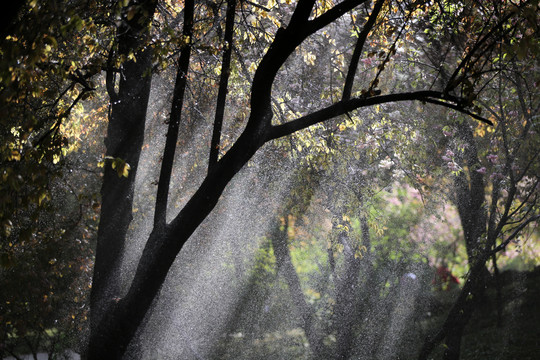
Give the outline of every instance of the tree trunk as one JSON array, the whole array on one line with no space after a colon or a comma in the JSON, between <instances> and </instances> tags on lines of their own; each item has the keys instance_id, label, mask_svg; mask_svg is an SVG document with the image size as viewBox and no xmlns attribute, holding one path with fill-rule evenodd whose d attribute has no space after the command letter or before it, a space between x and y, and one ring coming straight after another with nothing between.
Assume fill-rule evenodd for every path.
<instances>
[{"instance_id":1,"label":"tree trunk","mask_svg":"<svg viewBox=\"0 0 540 360\"><path fill-rule=\"evenodd\" d=\"M143 50L148 34L148 25L154 11L156 1L134 2L133 6L140 6L139 10L132 20L119 27L117 41L119 55L127 55L134 50L136 60L126 60L121 67L117 93L115 89L113 70L108 68L108 87L111 105L106 142L106 157L119 158L125 161L131 167L127 178L119 175L110 162L106 161L101 192L101 209L90 301L91 313L91 339L96 338L99 325L108 309L120 295L120 275L119 270L128 228L132 220L133 192L141 149L143 144L145 123L151 84L151 76L150 72L152 53L148 48ZM99 347L99 343L90 342L88 351L92 352L92 348Z\"/></svg>"},{"instance_id":2,"label":"tree trunk","mask_svg":"<svg viewBox=\"0 0 540 360\"><path fill-rule=\"evenodd\" d=\"M196 229L214 208L225 187L234 176L247 162L262 144L261 137L245 131L235 144L217 164L214 169L205 179L197 191L188 202L176 218L169 224L154 228L146 244L128 293L121 300L109 302L104 314L91 335L88 353L88 359L121 359L130 342L151 306L154 299L158 293L178 253Z\"/></svg>"},{"instance_id":3,"label":"tree trunk","mask_svg":"<svg viewBox=\"0 0 540 360\"><path fill-rule=\"evenodd\" d=\"M485 191L483 175L475 171L480 163L478 158L476 145L470 125L464 122L459 125L458 134L466 143L463 155L463 164L467 166L469 177L468 181L464 169L456 178L455 182L456 192L456 203L464 234L466 249L471 270L469 281L471 285L471 296L475 297L473 301L466 302L467 308L464 314L450 326L446 335L446 343L445 360L455 360L459 359L461 339L464 330L474 310L475 306L485 295L485 286L490 275L485 265L486 260L482 260L489 248L486 237L487 214L485 208ZM472 272L473 265L476 270Z\"/></svg>"},{"instance_id":4,"label":"tree trunk","mask_svg":"<svg viewBox=\"0 0 540 360\"><path fill-rule=\"evenodd\" d=\"M478 158L476 146L471 128L469 124L464 122L459 125L458 130L458 135L464 140L466 145L463 154L462 164L467 167L469 178L468 180L464 168L455 179L455 188L456 196L455 201L459 214L463 230L468 258L470 264L474 263L474 259L480 255L485 249L486 245L482 238L485 234L487 218L486 212L484 208L485 202L485 192L483 175L475 171L479 166L480 163Z\"/></svg>"},{"instance_id":5,"label":"tree trunk","mask_svg":"<svg viewBox=\"0 0 540 360\"><path fill-rule=\"evenodd\" d=\"M485 297L485 285L490 275L486 267L487 256L490 247L486 238L487 213L484 207L485 203L485 192L483 175L475 171L479 166L477 151L471 127L465 122L458 125L458 135L466 144L463 154L462 162L463 168L454 181L456 195L454 200L457 207L463 229L466 248L470 269L468 278L460 294L441 329L436 336L426 341L421 351L419 359L426 359L437 343L445 339L446 348L444 354L444 360L459 360L461 340L465 328L478 304ZM468 170L469 178L464 172Z\"/></svg>"},{"instance_id":6,"label":"tree trunk","mask_svg":"<svg viewBox=\"0 0 540 360\"><path fill-rule=\"evenodd\" d=\"M355 257L356 248L348 257L345 253L345 260L346 264L343 274L338 280L336 287L335 324L336 328L336 349L334 359L347 359L350 357L353 344L355 339L354 332L354 326L361 318L362 308L361 301L363 300L359 294L359 280L361 272L368 279L372 278L373 272L369 251L371 244L369 230L366 217L362 215L360 218L361 223L362 241L362 245L366 247L365 257L361 259ZM366 294L370 295L371 291L367 290ZM362 197L358 196L359 200L362 201Z\"/></svg>"},{"instance_id":7,"label":"tree trunk","mask_svg":"<svg viewBox=\"0 0 540 360\"><path fill-rule=\"evenodd\" d=\"M287 283L292 300L298 312L298 314L302 322L301 326L305 333L309 343L313 359L328 359L328 354L324 345L322 336L315 321L316 318L314 309L306 302L301 286L300 280L292 262L288 246L287 235L288 221L286 221L282 231L279 223L274 224L271 239L272 245L276 259L276 264L279 272L284 276ZM286 217L288 214L284 214Z\"/></svg>"},{"instance_id":8,"label":"tree trunk","mask_svg":"<svg viewBox=\"0 0 540 360\"><path fill-rule=\"evenodd\" d=\"M479 256L477 260L471 267L468 278L458 298L454 304L441 328L437 334L431 338L425 341L419 355L419 360L426 360L437 344L446 338L446 348L443 359L446 360L458 360L460 355L460 348L462 335L465 327L468 323L484 292L484 286L483 273L487 259L486 252L483 256Z\"/></svg>"}]
</instances>

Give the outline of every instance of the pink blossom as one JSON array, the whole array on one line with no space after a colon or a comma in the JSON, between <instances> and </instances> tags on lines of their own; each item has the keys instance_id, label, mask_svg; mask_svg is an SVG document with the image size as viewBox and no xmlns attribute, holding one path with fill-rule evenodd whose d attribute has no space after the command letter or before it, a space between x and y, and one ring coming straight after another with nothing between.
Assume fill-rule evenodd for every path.
<instances>
[{"instance_id":1,"label":"pink blossom","mask_svg":"<svg viewBox=\"0 0 540 360\"><path fill-rule=\"evenodd\" d=\"M442 160L443 160L447 162L451 161L451 158L448 157L444 155L442 156Z\"/></svg>"},{"instance_id":2,"label":"pink blossom","mask_svg":"<svg viewBox=\"0 0 540 360\"><path fill-rule=\"evenodd\" d=\"M496 164L498 161L498 156L494 154L491 154L487 156L487 158L491 163Z\"/></svg>"},{"instance_id":3,"label":"pink blossom","mask_svg":"<svg viewBox=\"0 0 540 360\"><path fill-rule=\"evenodd\" d=\"M482 167L478 169L475 171L481 174L485 174L487 170L485 167Z\"/></svg>"},{"instance_id":4,"label":"pink blossom","mask_svg":"<svg viewBox=\"0 0 540 360\"><path fill-rule=\"evenodd\" d=\"M449 157L453 157L455 155L452 151L448 149L446 152L446 156Z\"/></svg>"},{"instance_id":5,"label":"pink blossom","mask_svg":"<svg viewBox=\"0 0 540 360\"><path fill-rule=\"evenodd\" d=\"M443 130L443 134L447 137L452 136L453 134L452 132L446 131Z\"/></svg>"},{"instance_id":6,"label":"pink blossom","mask_svg":"<svg viewBox=\"0 0 540 360\"><path fill-rule=\"evenodd\" d=\"M459 169L459 168L455 162L448 162L447 167L448 165L448 168L452 171L458 171Z\"/></svg>"}]
</instances>

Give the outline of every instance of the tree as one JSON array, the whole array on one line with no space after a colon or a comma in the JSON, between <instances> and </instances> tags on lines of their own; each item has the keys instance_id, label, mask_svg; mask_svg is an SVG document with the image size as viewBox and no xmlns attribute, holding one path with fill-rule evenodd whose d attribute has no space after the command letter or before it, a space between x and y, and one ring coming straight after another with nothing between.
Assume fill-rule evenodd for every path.
<instances>
[{"instance_id":1,"label":"tree","mask_svg":"<svg viewBox=\"0 0 540 360\"><path fill-rule=\"evenodd\" d=\"M426 358L427 352L437 342L446 339L445 359L458 359L462 334L473 312L484 299L486 287L490 284L490 275L486 268L488 261L492 261L497 291L497 317L500 326L502 319L501 291L498 279L499 271L497 265L497 259L505 248L540 219L537 202L538 194L538 171L534 163L538 155L538 140L537 133L530 130L534 122L530 114L537 112L538 106L535 88L527 85L527 79L521 75L531 66L527 62L517 65L514 57L505 67L492 89L492 95L499 100L481 102L497 125L494 129L487 130L480 127L474 130L464 122L460 122L451 132L455 138L454 143L456 154L451 150L447 150L444 160L449 160L448 164L456 164L460 168L455 172L453 197L459 212L463 228L470 268L461 294L437 335L426 342L420 358ZM509 94L515 95L514 101L508 98ZM525 88L530 89L526 96L523 92Z\"/></svg>"},{"instance_id":2,"label":"tree","mask_svg":"<svg viewBox=\"0 0 540 360\"><path fill-rule=\"evenodd\" d=\"M73 341L85 326L89 308L84 306L89 292L92 264L92 246L90 239L96 222L99 205L95 188L99 180L98 169L88 169L83 157L73 155L82 143L95 144L94 131L100 127L99 119L104 110L102 97L93 97L95 90L94 77L99 70L100 42L107 38L106 28L89 20L93 15L99 21L100 13L95 3L87 6L75 1L58 8L53 2L22 1L11 6L3 15L0 57L0 110L1 114L0 151L0 278L2 290L0 312L2 326L0 358L21 351L34 353L44 349L52 356L67 346L78 345Z\"/></svg>"},{"instance_id":3,"label":"tree","mask_svg":"<svg viewBox=\"0 0 540 360\"><path fill-rule=\"evenodd\" d=\"M458 62L447 61L442 68L452 74L439 85L426 84L423 90L408 89L394 93L379 86L380 75L397 52L399 43L418 14L427 14L432 4L428 2L407 2L348 0L338 3L301 0L295 5L270 3L283 11L285 25L269 36L271 40L254 73L249 90L249 115L244 130L217 162L215 154L211 156L208 174L182 210L169 221L167 217L168 195L180 120L183 116L186 84L191 78L192 54L204 32L193 20L202 13L214 11L218 22L214 24L220 30L220 7L210 3L197 6L191 1L185 1L181 14L183 22L176 76L166 142L163 154L155 208L154 226L146 244L133 279L126 293L122 295L117 278L118 264L126 239L126 232L131 220L134 183L143 142L145 122L151 86L154 45L152 23L158 3L151 0L132 1L121 10L115 42L110 51L111 59L120 59L120 67L109 65L107 69L107 89L112 101L107 140L107 155L113 166L106 166L102 191L102 209L98 239L92 295L92 330L88 351L89 358L121 358L147 313L177 255L199 225L214 208L227 184L265 143L364 107L393 102L418 101L436 104L454 109L488 123L471 108L475 100L474 84L483 76L473 72L475 65L494 56L489 50L513 28L512 21L521 17L529 2L502 6L502 16L470 28L469 46L461 53L454 54ZM280 124L272 124L273 85L279 72L302 45L325 28L339 24L346 15L355 20L357 41L341 81L341 100L327 103L321 108ZM227 2L224 52L221 73L223 90L229 73L227 49L239 44L239 39L232 37L230 28L236 11L250 11L255 8L265 15L268 11L251 2ZM365 88L354 85L360 57L370 58L374 56L368 51L376 51L380 58L376 71ZM219 96L215 135L211 149L221 148L218 137L224 93L222 89ZM447 14L457 24L467 23L469 17L454 6ZM355 8L367 14L367 20L356 19ZM466 1L459 6L483 6L478 3ZM374 36L386 32L382 42ZM398 13L397 20L390 20L391 13Z\"/></svg>"}]
</instances>

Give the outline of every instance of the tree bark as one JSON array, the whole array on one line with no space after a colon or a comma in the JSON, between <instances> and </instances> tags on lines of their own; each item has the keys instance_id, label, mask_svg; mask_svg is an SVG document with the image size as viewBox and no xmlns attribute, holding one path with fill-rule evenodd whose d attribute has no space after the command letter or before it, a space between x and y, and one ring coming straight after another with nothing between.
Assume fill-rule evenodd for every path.
<instances>
[{"instance_id":1,"label":"tree bark","mask_svg":"<svg viewBox=\"0 0 540 360\"><path fill-rule=\"evenodd\" d=\"M455 201L459 214L463 230L469 263L473 263L475 258L484 250L486 245L482 238L486 231L487 214L484 208L485 200L485 192L483 175L475 171L480 165L477 153L477 149L470 124L463 123L458 126L458 135L464 140L466 144L463 155L463 165L467 167L467 171L469 175L468 180L464 168L455 179L455 188L456 196Z\"/></svg>"},{"instance_id":2,"label":"tree bark","mask_svg":"<svg viewBox=\"0 0 540 360\"><path fill-rule=\"evenodd\" d=\"M210 172L218 160L222 127L225 110L225 105L228 88L228 83L230 72L230 66L233 44L234 23L236 6L236 0L229 0L227 3L226 18L224 42L225 50L223 54L221 70L219 87L216 108L214 124L209 157L208 171Z\"/></svg>"},{"instance_id":3,"label":"tree bark","mask_svg":"<svg viewBox=\"0 0 540 360\"><path fill-rule=\"evenodd\" d=\"M194 0L186 0L184 6L184 18L183 33L184 39L189 39L187 44L183 46L178 62L178 66L171 109L162 162L158 184L154 217L154 227L160 227L165 226L170 182L176 149L176 144L178 139L179 125L181 120L184 103L184 98L190 62L192 46L194 9Z\"/></svg>"},{"instance_id":4,"label":"tree bark","mask_svg":"<svg viewBox=\"0 0 540 360\"><path fill-rule=\"evenodd\" d=\"M456 202L465 240L465 245L470 267L470 273L465 286L460 297L454 306L460 313L454 311L449 314L445 332L446 344L444 355L444 360L459 360L463 332L469 321L479 301L485 297L485 285L490 275L485 265L487 260L486 255L489 249L486 237L486 230L487 214L485 208L485 192L483 175L475 171L479 166L478 153L470 125L462 122L458 127L458 135L464 140L466 145L463 154L463 164L467 169L469 176L467 180L464 168L455 179L456 197Z\"/></svg>"},{"instance_id":5,"label":"tree bark","mask_svg":"<svg viewBox=\"0 0 540 360\"><path fill-rule=\"evenodd\" d=\"M127 294L117 302L111 301L95 330L90 340L89 359L121 359L131 340L144 318L166 277L168 272L178 253L196 229L214 208L225 187L262 144L253 134L245 132L226 155L217 163L215 168L205 179L197 191L188 202L176 218L170 224L154 228L146 244L139 262L134 278Z\"/></svg>"},{"instance_id":6,"label":"tree bark","mask_svg":"<svg viewBox=\"0 0 540 360\"><path fill-rule=\"evenodd\" d=\"M485 255L489 250L489 245L486 236L487 213L484 207L485 203L485 187L483 175L474 170L479 166L478 152L470 125L466 123L461 123L458 128L458 134L465 141L464 162L468 168L469 180L467 180L463 170L456 178L456 202L464 234L466 249L471 270L468 282L470 283L470 296L474 296L474 301L467 301L463 306L463 314L449 324L446 339L447 348L444 356L444 360L459 360L461 340L464 329L468 323L478 301L485 297L485 286L490 275L486 267ZM471 271L474 266L475 272Z\"/></svg>"},{"instance_id":7,"label":"tree bark","mask_svg":"<svg viewBox=\"0 0 540 360\"><path fill-rule=\"evenodd\" d=\"M455 202L462 225L470 269L468 277L462 290L440 331L436 336L426 341L421 351L419 360L426 359L437 343L445 339L446 348L444 354L444 360L458 360L460 355L460 349L463 332L479 302L485 295L485 287L489 274L486 265L490 246L486 237L487 214L485 208L485 192L483 175L475 171L479 164L476 146L471 128L466 122L458 125L458 135L466 144L463 154L462 164L464 169L455 177ZM464 172L468 170L469 178Z\"/></svg>"},{"instance_id":8,"label":"tree bark","mask_svg":"<svg viewBox=\"0 0 540 360\"><path fill-rule=\"evenodd\" d=\"M130 167L128 178L120 177L108 161L105 166L101 195L101 209L90 301L91 313L91 330L89 352L101 345L91 340L97 337L98 326L108 309L120 294L120 280L119 265L122 257L127 231L132 219L133 192L140 154L143 143L145 123L151 84L150 70L152 53L150 49L144 49L148 34L148 26L155 8L155 1L138 1L132 6L141 6L132 21L126 21L118 30L117 42L119 55L129 56L130 51L134 51L136 60L125 60L120 70L120 79L117 93L114 84L108 84L111 105L106 142L106 156L124 160ZM112 69L108 69L110 82Z\"/></svg>"}]
</instances>

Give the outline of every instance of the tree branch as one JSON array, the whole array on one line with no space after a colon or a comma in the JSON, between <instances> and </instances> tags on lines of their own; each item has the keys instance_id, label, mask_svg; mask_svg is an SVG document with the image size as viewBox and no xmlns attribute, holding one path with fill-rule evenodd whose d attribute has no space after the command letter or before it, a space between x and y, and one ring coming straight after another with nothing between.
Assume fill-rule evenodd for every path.
<instances>
[{"instance_id":1,"label":"tree branch","mask_svg":"<svg viewBox=\"0 0 540 360\"><path fill-rule=\"evenodd\" d=\"M315 19L310 21L308 19L312 11L315 0L300 0L295 10L287 27L282 27L276 32L275 37L267 52L262 59L257 69L252 83L250 104L252 114L256 113L258 116L250 116L246 127L246 131L257 134L256 137L258 137L270 128L272 115L271 106L271 90L273 82L279 70L284 63L300 44L309 36L338 18L346 12L368 0L347 0L337 5L322 15Z\"/></svg>"},{"instance_id":2,"label":"tree branch","mask_svg":"<svg viewBox=\"0 0 540 360\"><path fill-rule=\"evenodd\" d=\"M193 30L194 0L185 0L183 33L184 39L188 39L188 43L184 45L179 58L177 74L176 78L168 129L166 139L157 191L154 218L154 226L163 225L166 223L166 213L168 198L170 181L179 129L179 125L181 118L190 60L192 47L191 42Z\"/></svg>"},{"instance_id":3,"label":"tree branch","mask_svg":"<svg viewBox=\"0 0 540 360\"><path fill-rule=\"evenodd\" d=\"M314 5L316 1L314 0L299 0L290 20L289 25L294 27L301 26L307 21L312 11Z\"/></svg>"},{"instance_id":4,"label":"tree branch","mask_svg":"<svg viewBox=\"0 0 540 360\"><path fill-rule=\"evenodd\" d=\"M309 33L312 34L319 30L328 25L343 15L347 12L364 3L368 2L368 0L345 0L318 17L308 22L309 24ZM380 0L381 4L384 3L385 0Z\"/></svg>"},{"instance_id":5,"label":"tree branch","mask_svg":"<svg viewBox=\"0 0 540 360\"><path fill-rule=\"evenodd\" d=\"M359 59L365 44L365 42L369 33L372 29L385 1L386 0L379 0L375 5L372 12L359 35L354 51L351 58L347 74L342 97L342 100L346 100L350 99L354 79L358 65Z\"/></svg>"},{"instance_id":6,"label":"tree branch","mask_svg":"<svg viewBox=\"0 0 540 360\"><path fill-rule=\"evenodd\" d=\"M217 162L219 153L221 133L225 109L225 104L227 93L229 74L230 76L230 64L233 45L234 22L236 5L236 0L229 0L227 3L225 33L224 39L226 48L223 54L219 86L216 109L212 138L211 142L208 169L209 173Z\"/></svg>"},{"instance_id":7,"label":"tree branch","mask_svg":"<svg viewBox=\"0 0 540 360\"><path fill-rule=\"evenodd\" d=\"M430 103L443 106L449 108L453 109L462 113L468 115L477 120L485 123L491 126L495 125L489 120L479 115L469 111L462 107L462 106L454 104L448 102L435 99L426 99L423 101Z\"/></svg>"},{"instance_id":8,"label":"tree branch","mask_svg":"<svg viewBox=\"0 0 540 360\"><path fill-rule=\"evenodd\" d=\"M109 51L107 60L106 81L106 89L112 104L118 101L118 94L115 88L115 84L116 72L113 68L112 64L113 64L114 49L115 43L113 42Z\"/></svg>"},{"instance_id":9,"label":"tree branch","mask_svg":"<svg viewBox=\"0 0 540 360\"><path fill-rule=\"evenodd\" d=\"M264 6L253 2L248 0L242 0L244 1L248 4L265 11L268 12L269 12L271 11L272 10Z\"/></svg>"},{"instance_id":10,"label":"tree branch","mask_svg":"<svg viewBox=\"0 0 540 360\"><path fill-rule=\"evenodd\" d=\"M540 219L540 213L529 218L523 222L517 227L515 229L508 237L508 238L490 252L490 255L494 254L505 249L508 244L514 239L518 236L521 231L532 222L536 221Z\"/></svg>"},{"instance_id":11,"label":"tree branch","mask_svg":"<svg viewBox=\"0 0 540 360\"><path fill-rule=\"evenodd\" d=\"M347 100L340 101L323 109L319 110L307 115L284 124L272 126L267 135L266 141L276 139L306 128L315 124L320 123L359 108L369 106L391 102L410 101L420 101L433 103L463 112L474 118L491 124L491 122L465 110L458 106L447 101L441 101L447 99L442 92L427 90L402 93L390 94L368 97L364 96Z\"/></svg>"},{"instance_id":12,"label":"tree branch","mask_svg":"<svg viewBox=\"0 0 540 360\"><path fill-rule=\"evenodd\" d=\"M462 60L456 68L452 75L450 77L444 92L448 93L452 91L458 84L457 78L461 70L467 65L474 55L476 55L483 43L487 41L495 31L503 26L506 21L510 19L514 14L514 12L511 12L505 16L494 26L490 30L485 36L478 40L472 48L468 51L466 56Z\"/></svg>"}]
</instances>

